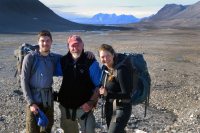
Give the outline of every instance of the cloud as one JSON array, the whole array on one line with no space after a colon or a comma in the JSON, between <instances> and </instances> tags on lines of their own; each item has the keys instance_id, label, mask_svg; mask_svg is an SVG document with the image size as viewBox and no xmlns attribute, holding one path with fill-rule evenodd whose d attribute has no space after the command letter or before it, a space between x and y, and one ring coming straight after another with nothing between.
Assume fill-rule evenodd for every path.
<instances>
[{"instance_id":1,"label":"cloud","mask_svg":"<svg viewBox=\"0 0 200 133\"><path fill-rule=\"evenodd\" d=\"M118 6L116 7L125 8L138 8L143 6L132 6L134 5L130 6L131 5L127 6Z\"/></svg>"},{"instance_id":2,"label":"cloud","mask_svg":"<svg viewBox=\"0 0 200 133\"><path fill-rule=\"evenodd\" d=\"M54 10L55 13L62 17L66 19L72 20L77 18L81 18L84 17L84 18L88 16L86 16L76 12L62 12L58 10Z\"/></svg>"},{"instance_id":3,"label":"cloud","mask_svg":"<svg viewBox=\"0 0 200 133\"><path fill-rule=\"evenodd\" d=\"M63 8L61 9L66 8L72 8L76 6L70 5L65 6L67 5L51 5L48 7L56 9L60 9Z\"/></svg>"}]
</instances>

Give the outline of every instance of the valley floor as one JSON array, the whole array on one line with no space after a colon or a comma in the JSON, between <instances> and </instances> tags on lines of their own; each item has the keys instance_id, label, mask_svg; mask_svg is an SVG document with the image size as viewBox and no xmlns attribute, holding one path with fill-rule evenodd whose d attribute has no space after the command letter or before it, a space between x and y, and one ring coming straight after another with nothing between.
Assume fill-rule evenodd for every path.
<instances>
[{"instance_id":1,"label":"valley floor","mask_svg":"<svg viewBox=\"0 0 200 133\"><path fill-rule=\"evenodd\" d=\"M133 108L133 113L127 127L127 132L133 132L135 128L152 133L157 132L172 132L189 133L200 132L200 62L200 31L198 30L157 29L154 30L130 31L111 31L79 32L71 32L53 33L54 44L52 48L53 51L64 55L67 51L66 41L66 37L74 33L81 35L85 44L85 50L94 52L98 60L97 51L99 45L105 43L110 44L115 48L117 52L132 52L143 53L145 58L147 61L149 70L152 80L150 106L147 113L147 117L143 118L144 109L142 104L134 107ZM24 130L25 126L25 111L24 113L25 102L21 91L18 87L17 81L14 77L16 61L13 55L13 51L21 44L24 42L35 44L37 43L37 35L33 33L34 34L0 34L0 111L0 132L11 132L16 133ZM100 132L100 110L98 106L95 111L97 123L97 132ZM55 128L59 127L59 111L56 103L55 110ZM55 78L54 88L59 89L61 78Z\"/></svg>"}]
</instances>

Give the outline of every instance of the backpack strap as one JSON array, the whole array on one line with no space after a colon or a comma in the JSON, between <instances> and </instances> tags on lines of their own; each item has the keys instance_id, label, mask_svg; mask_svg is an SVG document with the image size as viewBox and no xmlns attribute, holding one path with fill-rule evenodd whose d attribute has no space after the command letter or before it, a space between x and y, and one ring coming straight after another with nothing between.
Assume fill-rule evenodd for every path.
<instances>
[{"instance_id":1,"label":"backpack strap","mask_svg":"<svg viewBox=\"0 0 200 133\"><path fill-rule=\"evenodd\" d=\"M71 116L70 111L67 107L66 109L65 107L66 119L71 119Z\"/></svg>"},{"instance_id":2,"label":"backpack strap","mask_svg":"<svg viewBox=\"0 0 200 133\"><path fill-rule=\"evenodd\" d=\"M147 97L145 101L145 110L144 117L146 117L147 112L147 108L149 105L150 93L150 89L148 89L148 93Z\"/></svg>"},{"instance_id":3,"label":"backpack strap","mask_svg":"<svg viewBox=\"0 0 200 133\"><path fill-rule=\"evenodd\" d=\"M76 117L77 109L72 109L72 113L71 120L74 121L76 120Z\"/></svg>"},{"instance_id":4,"label":"backpack strap","mask_svg":"<svg viewBox=\"0 0 200 133\"><path fill-rule=\"evenodd\" d=\"M77 120L76 119L77 109L71 109L64 107L65 108L66 118L67 119L71 119L73 121ZM71 112L70 113L70 111L71 111Z\"/></svg>"},{"instance_id":5,"label":"backpack strap","mask_svg":"<svg viewBox=\"0 0 200 133\"><path fill-rule=\"evenodd\" d=\"M36 71L38 63L38 53L36 52L31 52L31 54L33 57L32 63L31 74L32 76Z\"/></svg>"},{"instance_id":6,"label":"backpack strap","mask_svg":"<svg viewBox=\"0 0 200 133\"><path fill-rule=\"evenodd\" d=\"M56 63L57 60L56 59L56 54L52 53L50 53L50 58L52 63L53 63L55 69Z\"/></svg>"}]
</instances>

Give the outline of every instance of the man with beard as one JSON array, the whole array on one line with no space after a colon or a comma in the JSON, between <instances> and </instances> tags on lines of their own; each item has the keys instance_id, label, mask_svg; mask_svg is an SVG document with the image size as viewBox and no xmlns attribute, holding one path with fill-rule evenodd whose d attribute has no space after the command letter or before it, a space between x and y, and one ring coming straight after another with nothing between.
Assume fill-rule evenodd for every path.
<instances>
[{"instance_id":1,"label":"man with beard","mask_svg":"<svg viewBox=\"0 0 200 133\"><path fill-rule=\"evenodd\" d=\"M69 51L66 55L61 58L61 64L63 75L63 79L62 84L60 90L58 94L58 101L60 102L61 116L61 128L63 128L65 133L78 133L78 129L77 124L73 124L78 122L80 127L80 131L83 133L95 133L95 118L93 114L93 109L95 106L98 99L98 91L97 87L100 82L101 70L98 63L95 58L89 60L84 52L84 44L80 36L76 35L71 35L67 40L67 44Z\"/></svg>"}]
</instances>

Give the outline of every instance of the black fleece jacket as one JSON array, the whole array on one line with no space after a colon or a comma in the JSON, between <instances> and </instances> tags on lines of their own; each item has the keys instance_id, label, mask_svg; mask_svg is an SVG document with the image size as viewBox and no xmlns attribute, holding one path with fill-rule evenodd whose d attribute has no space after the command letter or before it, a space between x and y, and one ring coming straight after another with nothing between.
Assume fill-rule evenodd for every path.
<instances>
[{"instance_id":1,"label":"black fleece jacket","mask_svg":"<svg viewBox=\"0 0 200 133\"><path fill-rule=\"evenodd\" d=\"M136 88L138 80L138 74L136 69L129 66L131 65L127 63L129 62L124 62L124 58L126 58L120 54L118 54L117 53L116 58L114 61L114 68L115 72L114 73L114 77L112 81L107 80L105 88L106 87L108 91L108 93L107 98L112 99L130 99L130 97L135 88Z\"/></svg>"},{"instance_id":2,"label":"black fleece jacket","mask_svg":"<svg viewBox=\"0 0 200 133\"><path fill-rule=\"evenodd\" d=\"M58 96L59 94L58 99L61 104L62 105L66 108L76 109L86 102L89 101L93 93L93 88L94 90L95 86L90 78L89 72L89 68L91 65L95 60L96 59L88 59L84 51L76 62L74 62L70 53L69 53L61 58L61 63L63 74L63 79L61 87Z\"/></svg>"}]
</instances>

